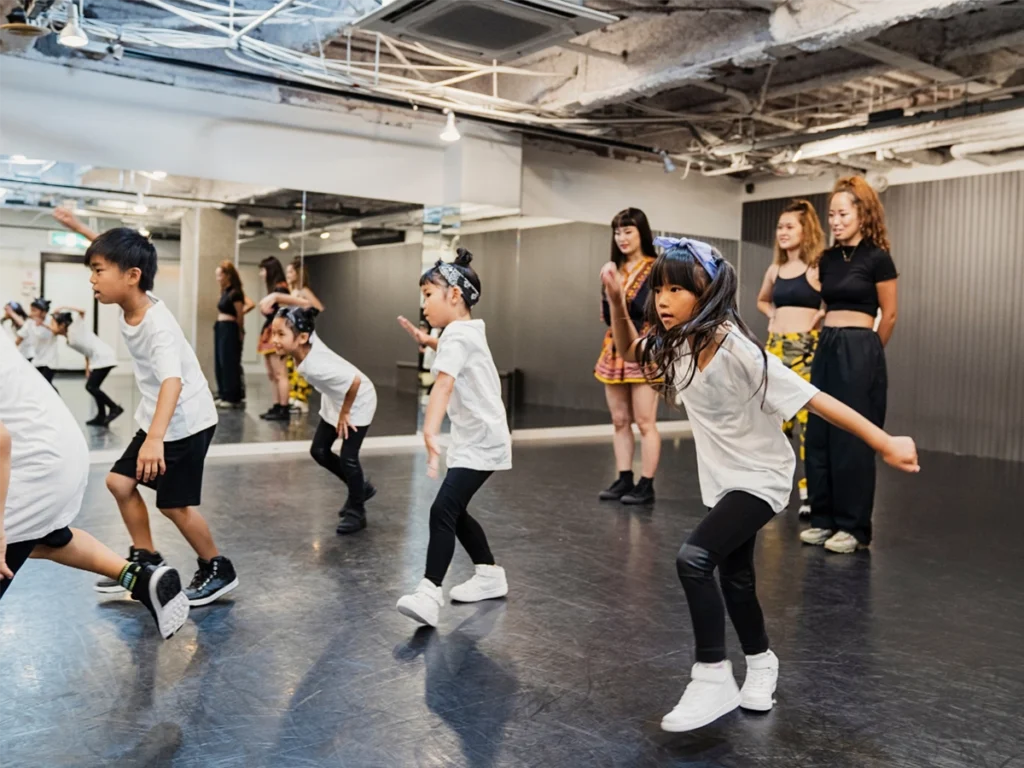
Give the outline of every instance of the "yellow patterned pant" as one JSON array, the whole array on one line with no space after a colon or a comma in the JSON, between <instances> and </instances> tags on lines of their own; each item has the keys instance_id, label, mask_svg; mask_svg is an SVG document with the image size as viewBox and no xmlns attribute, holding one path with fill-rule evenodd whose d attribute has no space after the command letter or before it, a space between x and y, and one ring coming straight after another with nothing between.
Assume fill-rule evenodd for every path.
<instances>
[{"instance_id":1,"label":"yellow patterned pant","mask_svg":"<svg viewBox=\"0 0 1024 768\"><path fill-rule=\"evenodd\" d=\"M811 377L811 366L818 337L817 331L803 333L769 334L766 351L776 356L791 370L809 382ZM792 437L795 422L800 424L800 443L799 456L801 465L805 460L805 437L809 412L805 409L798 412L794 421L784 422L783 429L788 436ZM801 492L801 498L806 498L807 479L804 469L802 465L798 484Z\"/></svg>"}]
</instances>

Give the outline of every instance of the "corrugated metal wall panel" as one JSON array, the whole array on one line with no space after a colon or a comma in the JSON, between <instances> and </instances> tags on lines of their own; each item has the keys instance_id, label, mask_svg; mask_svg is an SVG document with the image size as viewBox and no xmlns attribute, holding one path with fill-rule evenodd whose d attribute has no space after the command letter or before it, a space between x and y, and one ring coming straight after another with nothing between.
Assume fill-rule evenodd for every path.
<instances>
[{"instance_id":1,"label":"corrugated metal wall panel","mask_svg":"<svg viewBox=\"0 0 1024 768\"><path fill-rule=\"evenodd\" d=\"M887 429L913 435L923 449L1024 461L1024 297L1024 171L892 187L883 196L895 261L900 272L898 321L887 352L890 385ZM744 205L741 262L741 311L757 332L764 334L766 323L756 310L756 292L770 259L776 219L787 200L769 200ZM826 223L827 195L809 197Z\"/></svg>"}]
</instances>

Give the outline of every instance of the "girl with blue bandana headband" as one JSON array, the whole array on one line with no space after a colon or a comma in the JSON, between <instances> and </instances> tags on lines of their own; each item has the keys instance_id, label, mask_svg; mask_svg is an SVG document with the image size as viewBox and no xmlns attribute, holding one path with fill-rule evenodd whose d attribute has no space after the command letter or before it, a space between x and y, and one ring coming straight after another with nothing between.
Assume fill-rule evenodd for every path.
<instances>
[{"instance_id":1,"label":"girl with blue bandana headband","mask_svg":"<svg viewBox=\"0 0 1024 768\"><path fill-rule=\"evenodd\" d=\"M772 653L755 589L754 554L757 532L789 505L796 459L781 426L802 408L859 437L899 470L918 472L915 443L908 437L892 437L850 408L803 380L774 356L767 356L737 311L737 277L734 269L712 246L696 240L664 238L655 242L665 250L652 266L646 314L651 329L642 337L629 317L614 263L607 264L600 273L609 301L616 347L630 360L640 362L646 374L668 400L684 407L693 432L703 504L710 510L679 550L675 565L688 601L696 644L691 680L676 707L661 720L664 731L689 731L708 724L738 707L763 712L773 707L779 667L778 658ZM737 687L725 649L726 608L747 658L747 675L742 690ZM718 569L721 592L713 578Z\"/></svg>"}]
</instances>

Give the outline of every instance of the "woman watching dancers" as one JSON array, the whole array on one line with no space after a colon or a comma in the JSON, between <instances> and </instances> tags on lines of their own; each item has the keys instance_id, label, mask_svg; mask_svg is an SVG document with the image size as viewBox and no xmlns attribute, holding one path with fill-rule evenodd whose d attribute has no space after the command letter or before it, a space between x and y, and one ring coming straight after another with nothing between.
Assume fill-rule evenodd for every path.
<instances>
[{"instance_id":1,"label":"woman watching dancers","mask_svg":"<svg viewBox=\"0 0 1024 768\"><path fill-rule=\"evenodd\" d=\"M260 302L260 311L265 317L256 351L263 356L271 388L272 405L265 413L261 414L261 418L273 421L290 421L290 415L288 401L288 380L285 360L276 350L272 337L271 327L282 295L288 296L288 286L282 265L276 257L271 256L261 260L258 272L265 282L267 294Z\"/></svg>"},{"instance_id":2,"label":"woman watching dancers","mask_svg":"<svg viewBox=\"0 0 1024 768\"><path fill-rule=\"evenodd\" d=\"M706 725L738 707L761 711L772 709L780 664L771 649L755 588L754 553L757 532L788 506L796 462L791 445L780 426L805 406L838 429L849 430L895 467L910 472L918 471L915 443L908 437L891 437L867 419L787 369L777 358L766 354L737 312L737 274L713 247L699 241L663 239L657 243L666 249L652 268L649 281L654 295L648 315L651 331L641 337L630 316L617 264L607 263L600 274L609 300L615 344L627 360L639 362L651 381L659 381L665 397L684 405L693 430L702 500L709 511L679 550L676 563L689 608L697 645L690 683L675 708L662 719L662 729L674 732L689 731ZM747 662L747 677L742 689L738 689L725 650L725 607L738 634ZM722 593L712 578L718 568Z\"/></svg>"},{"instance_id":3,"label":"woman watching dancers","mask_svg":"<svg viewBox=\"0 0 1024 768\"><path fill-rule=\"evenodd\" d=\"M649 504L655 502L654 479L660 456L661 442L657 427L658 396L637 364L625 359L616 345L610 327L605 336L600 356L595 367L594 375L603 385L614 428L613 443L618 475L610 487L600 493L600 500L616 500L629 505ZM648 277L656 256L651 229L644 211L634 208L627 208L616 215L612 222L611 258L616 267L621 289L626 300L630 318L639 334L646 330L644 308L649 294ZM641 436L641 477L639 483L634 484L633 468L635 445L632 423L637 423ZM602 317L607 326L612 324L606 292L602 297Z\"/></svg>"},{"instance_id":4,"label":"woman watching dancers","mask_svg":"<svg viewBox=\"0 0 1024 768\"><path fill-rule=\"evenodd\" d=\"M400 613L424 625L436 627L444 598L441 586L453 557L457 538L475 565L475 574L468 581L450 589L450 599L460 602L473 602L506 596L508 588L504 569L496 565L483 529L467 510L472 499L493 472L512 469L511 440L501 393L500 380L487 342L484 321L471 318L471 308L481 299L481 281L470 265L472 253L460 248L453 264L439 261L420 277L424 316L432 327L445 329L439 340L426 333L401 316L398 322L420 345L437 349L432 369L436 377L426 411L423 434L428 456L428 476L438 477L440 452L439 433L446 410L452 427L446 457L447 473L430 510L430 532L424 578L413 593L402 597L396 606Z\"/></svg>"},{"instance_id":5,"label":"woman watching dancers","mask_svg":"<svg viewBox=\"0 0 1024 768\"><path fill-rule=\"evenodd\" d=\"M887 396L887 374L884 348L893 334L897 313L897 271L893 261L881 201L865 179L855 176L840 179L835 185L829 203L829 223L835 242L820 258L819 269L822 296L827 308L811 372L811 384L854 409L878 428L884 426ZM800 534L801 541L839 553L851 553L870 544L872 537L872 517L876 472L872 446L812 414L808 422L806 463L811 511L810 528Z\"/></svg>"},{"instance_id":6,"label":"woman watching dancers","mask_svg":"<svg viewBox=\"0 0 1024 768\"><path fill-rule=\"evenodd\" d=\"M214 328L215 356L215 371L218 393L215 403L219 408L235 409L244 407L245 398L242 367L242 350L245 336L244 316L256 306L245 294L240 276L233 262L225 259L216 268L215 273L221 292L217 307L217 318Z\"/></svg>"},{"instance_id":7,"label":"woman watching dancers","mask_svg":"<svg viewBox=\"0 0 1024 768\"><path fill-rule=\"evenodd\" d=\"M366 527L365 502L376 494L376 490L365 478L359 458L359 452L376 411L377 399L374 385L361 371L327 347L315 334L315 319L318 309L294 306L280 308L273 322L273 341L279 354L296 360L296 370L321 394L320 421L312 441L311 454L316 462L339 478L348 487L348 497L339 514L342 518L335 531L342 535L354 533ZM331 451L334 441L340 438L342 442L340 457Z\"/></svg>"},{"instance_id":8,"label":"woman watching dancers","mask_svg":"<svg viewBox=\"0 0 1024 768\"><path fill-rule=\"evenodd\" d=\"M822 252L824 236L814 207L807 200L797 199L789 203L780 216L777 224L773 263L766 272L757 301L758 308L769 319L767 351L780 359L785 365L808 382L818 335L818 326L824 315L817 272L817 262ZM808 413L806 409L800 409L794 421L800 425L800 442L798 490L801 502L799 515L810 515L804 460ZM794 420L783 422L783 429L788 438L792 436Z\"/></svg>"},{"instance_id":9,"label":"woman watching dancers","mask_svg":"<svg viewBox=\"0 0 1024 768\"><path fill-rule=\"evenodd\" d=\"M86 313L84 309L69 307L62 307L53 312L51 330L57 336L64 336L69 346L85 358L86 391L94 398L97 409L97 416L85 422L87 425L107 427L115 419L123 413L123 408L102 390L102 383L117 364L116 355L112 347L98 337L84 322ZM79 316L80 322L74 322L75 313Z\"/></svg>"}]
</instances>

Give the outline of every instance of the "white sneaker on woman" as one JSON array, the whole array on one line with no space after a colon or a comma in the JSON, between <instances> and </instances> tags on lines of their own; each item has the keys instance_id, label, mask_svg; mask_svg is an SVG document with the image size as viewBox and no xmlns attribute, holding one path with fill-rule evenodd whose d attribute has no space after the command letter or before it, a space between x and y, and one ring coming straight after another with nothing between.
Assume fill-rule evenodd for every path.
<instances>
[{"instance_id":1,"label":"white sneaker on woman","mask_svg":"<svg viewBox=\"0 0 1024 768\"><path fill-rule=\"evenodd\" d=\"M800 539L803 543L818 546L823 545L834 533L832 530L812 527L801 532Z\"/></svg>"},{"instance_id":2,"label":"white sneaker on woman","mask_svg":"<svg viewBox=\"0 0 1024 768\"><path fill-rule=\"evenodd\" d=\"M445 604L442 589L427 579L423 579L412 594L406 595L399 599L396 607L400 613L422 624L433 627L437 626L439 615L439 608Z\"/></svg>"},{"instance_id":3,"label":"white sneaker on woman","mask_svg":"<svg viewBox=\"0 0 1024 768\"><path fill-rule=\"evenodd\" d=\"M774 702L774 695L777 685L779 662L777 657L770 649L763 653L751 656L746 656L747 666L747 673L741 692L742 700L740 706L745 709L757 711L768 711L772 709Z\"/></svg>"},{"instance_id":4,"label":"white sneaker on woman","mask_svg":"<svg viewBox=\"0 0 1024 768\"><path fill-rule=\"evenodd\" d=\"M835 553L846 554L853 553L859 548L865 548L854 536L844 530L836 533L824 542L825 549Z\"/></svg>"},{"instance_id":5,"label":"white sneaker on woman","mask_svg":"<svg viewBox=\"0 0 1024 768\"><path fill-rule=\"evenodd\" d=\"M726 661L716 665L697 663L692 666L691 680L675 708L662 719L661 729L670 732L683 732L693 730L707 725L740 706L742 697L733 677L731 663Z\"/></svg>"},{"instance_id":6,"label":"white sneaker on woman","mask_svg":"<svg viewBox=\"0 0 1024 768\"><path fill-rule=\"evenodd\" d=\"M502 567L495 565L475 565L475 575L465 582L452 588L449 593L450 599L457 602L468 603L504 597L508 594L508 588L505 571Z\"/></svg>"}]
</instances>

